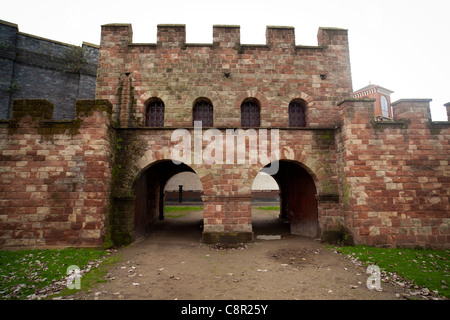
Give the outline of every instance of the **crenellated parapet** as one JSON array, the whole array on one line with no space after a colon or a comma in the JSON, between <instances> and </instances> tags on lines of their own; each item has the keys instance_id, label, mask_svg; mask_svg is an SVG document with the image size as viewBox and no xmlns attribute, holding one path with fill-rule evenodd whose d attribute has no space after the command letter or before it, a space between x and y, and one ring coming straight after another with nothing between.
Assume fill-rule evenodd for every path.
<instances>
[{"instance_id":1,"label":"crenellated parapet","mask_svg":"<svg viewBox=\"0 0 450 320\"><path fill-rule=\"evenodd\" d=\"M133 32L131 24L113 24L102 25L101 46L118 45L125 46L133 43ZM159 24L157 27L157 41L155 45L166 47L183 47L186 43L186 25L182 24ZM283 48L292 47L296 47L295 38L295 28L291 26L266 26L266 45L272 47L278 46ZM240 25L213 25L213 45L221 47L234 47L243 45L240 40ZM320 27L318 31L318 46L348 45L348 34L347 29L323 27ZM296 46L303 47L301 45Z\"/></svg>"},{"instance_id":2,"label":"crenellated parapet","mask_svg":"<svg viewBox=\"0 0 450 320\"><path fill-rule=\"evenodd\" d=\"M102 27L96 98L109 100L113 105L113 119L122 126L145 127L145 112L149 98L160 99L165 105L164 127L192 126L192 103L199 97L221 101L214 108L215 125L224 126L231 123L240 123L240 112L235 107L243 102L236 101L237 97L250 98L264 97L261 102L261 125L266 126L288 126L288 113L286 101L308 96L306 113L308 127L335 126L339 118L336 103L349 96L352 89L347 29L319 28L317 46L303 46L295 43L295 29L288 26L266 26L266 44L241 44L239 25L213 25L212 43L200 44L186 43L186 25L157 25L157 43L133 43L133 33L131 24L109 24ZM135 104L124 106L122 94L125 84L134 93L130 99ZM129 110L128 117L123 114L123 110Z\"/></svg>"}]
</instances>

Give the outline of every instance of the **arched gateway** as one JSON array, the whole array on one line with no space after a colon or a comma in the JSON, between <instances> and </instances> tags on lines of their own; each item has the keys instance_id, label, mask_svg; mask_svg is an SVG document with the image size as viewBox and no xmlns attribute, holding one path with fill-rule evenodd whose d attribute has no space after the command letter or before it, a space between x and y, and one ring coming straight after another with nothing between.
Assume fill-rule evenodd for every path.
<instances>
[{"instance_id":1,"label":"arched gateway","mask_svg":"<svg viewBox=\"0 0 450 320\"><path fill-rule=\"evenodd\" d=\"M182 172L196 172L190 167L184 163L176 164L170 160L162 160L160 161L156 161L143 171L141 175L136 180L134 186L135 201L134 204L134 236L137 238L144 235L150 226L157 220L164 220L164 211L165 195L164 188L167 182L175 175Z\"/></svg>"},{"instance_id":2,"label":"arched gateway","mask_svg":"<svg viewBox=\"0 0 450 320\"><path fill-rule=\"evenodd\" d=\"M280 187L280 217L289 221L291 234L311 237L316 237L319 233L318 204L317 189L313 177L302 164L296 161L283 159L277 162L278 171L272 176ZM129 237L131 241L144 235L156 221L164 219L164 208L165 198L164 187L169 179L180 172L197 172L192 168L184 163L176 164L171 160L156 160L141 170L136 177L132 186L133 190L133 197L130 197L128 206L131 220ZM212 194L215 185L207 182L220 181L221 177L214 177L211 173L200 180L206 181L205 186L206 195L203 196L205 207L203 220L205 227L204 242L234 242L251 240L253 235L251 223L251 194L244 193L226 196ZM240 185L245 192L246 188L243 180L247 181L247 168L239 174L235 173L228 185ZM120 205L121 199L116 199L116 204ZM204 168L196 168L201 172L205 170Z\"/></svg>"},{"instance_id":3,"label":"arched gateway","mask_svg":"<svg viewBox=\"0 0 450 320\"><path fill-rule=\"evenodd\" d=\"M317 190L313 178L301 164L295 161L283 160L279 160L279 171L273 176L280 188L280 218L288 219L290 224L290 233L310 237L316 237L319 231L318 216L318 203Z\"/></svg>"}]
</instances>

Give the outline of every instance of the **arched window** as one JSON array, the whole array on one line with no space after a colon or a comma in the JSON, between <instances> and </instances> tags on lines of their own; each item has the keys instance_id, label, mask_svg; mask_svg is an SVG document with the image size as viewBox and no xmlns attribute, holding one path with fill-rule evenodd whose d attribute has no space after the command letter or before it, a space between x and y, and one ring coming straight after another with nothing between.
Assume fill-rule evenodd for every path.
<instances>
[{"instance_id":1,"label":"arched window","mask_svg":"<svg viewBox=\"0 0 450 320\"><path fill-rule=\"evenodd\" d=\"M389 118L390 116L389 108L387 98L385 96L381 96L381 105L382 113L384 117Z\"/></svg>"},{"instance_id":2,"label":"arched window","mask_svg":"<svg viewBox=\"0 0 450 320\"><path fill-rule=\"evenodd\" d=\"M205 127L213 127L213 107L212 103L209 99L205 98L199 98L194 102L193 113L193 121L202 121L202 126Z\"/></svg>"},{"instance_id":3,"label":"arched window","mask_svg":"<svg viewBox=\"0 0 450 320\"><path fill-rule=\"evenodd\" d=\"M246 98L241 105L241 127L259 127L260 125L260 104L258 100L254 98Z\"/></svg>"},{"instance_id":4,"label":"arched window","mask_svg":"<svg viewBox=\"0 0 450 320\"><path fill-rule=\"evenodd\" d=\"M292 127L305 127L306 125L306 103L304 100L300 99L295 99L290 102L289 107L289 126Z\"/></svg>"},{"instance_id":5,"label":"arched window","mask_svg":"<svg viewBox=\"0 0 450 320\"><path fill-rule=\"evenodd\" d=\"M165 108L164 104L162 100L158 98L152 98L148 103L146 109L145 127L163 127L164 125L164 112Z\"/></svg>"}]
</instances>

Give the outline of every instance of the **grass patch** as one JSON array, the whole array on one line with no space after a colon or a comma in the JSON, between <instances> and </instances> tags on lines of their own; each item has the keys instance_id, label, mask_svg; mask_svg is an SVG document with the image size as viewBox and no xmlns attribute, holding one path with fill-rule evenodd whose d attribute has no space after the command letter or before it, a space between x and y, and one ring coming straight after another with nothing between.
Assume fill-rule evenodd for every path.
<instances>
[{"instance_id":1,"label":"grass patch","mask_svg":"<svg viewBox=\"0 0 450 320\"><path fill-rule=\"evenodd\" d=\"M115 255L103 260L101 264L96 268L90 270L90 272L83 274L81 281L81 291L86 291L90 289L95 288L98 284L107 282L108 280L104 278L107 272L108 268L121 261L121 255ZM70 289L66 288L66 289L62 291L59 295L63 296L67 296L75 293L79 290L74 289Z\"/></svg>"},{"instance_id":2,"label":"grass patch","mask_svg":"<svg viewBox=\"0 0 450 320\"><path fill-rule=\"evenodd\" d=\"M276 206L263 206L261 207L256 207L257 209L264 210L280 210L280 207Z\"/></svg>"},{"instance_id":3,"label":"grass patch","mask_svg":"<svg viewBox=\"0 0 450 320\"><path fill-rule=\"evenodd\" d=\"M82 269L90 262L105 258L107 254L105 250L89 248L68 248L59 250L53 249L32 249L12 251L0 251L0 299L7 300L22 300L42 289L50 285L55 281L59 281L67 275L67 268L72 265L75 265ZM88 273L84 274L81 280L82 288L93 283L89 281L89 277L97 277L100 275L94 273L94 268Z\"/></svg>"},{"instance_id":4,"label":"grass patch","mask_svg":"<svg viewBox=\"0 0 450 320\"><path fill-rule=\"evenodd\" d=\"M450 276L449 272L450 268L450 250L428 250L400 248L378 248L361 245L360 246L344 247L335 247L336 250L344 254L349 255L354 258L357 258L367 266L373 264L379 266L381 270L385 270L388 274L394 272L406 279L411 281L413 280L415 285L427 288L432 291L438 291L438 294L450 299Z\"/></svg>"},{"instance_id":5,"label":"grass patch","mask_svg":"<svg viewBox=\"0 0 450 320\"><path fill-rule=\"evenodd\" d=\"M166 218L180 218L186 216L188 213L188 211L194 211L203 210L203 207L187 207L179 206L181 207L173 206L165 206L165 210L164 208Z\"/></svg>"},{"instance_id":6,"label":"grass patch","mask_svg":"<svg viewBox=\"0 0 450 320\"><path fill-rule=\"evenodd\" d=\"M194 211L203 210L203 207L184 207L170 206L166 206L164 210L167 214L167 212L186 211Z\"/></svg>"}]
</instances>

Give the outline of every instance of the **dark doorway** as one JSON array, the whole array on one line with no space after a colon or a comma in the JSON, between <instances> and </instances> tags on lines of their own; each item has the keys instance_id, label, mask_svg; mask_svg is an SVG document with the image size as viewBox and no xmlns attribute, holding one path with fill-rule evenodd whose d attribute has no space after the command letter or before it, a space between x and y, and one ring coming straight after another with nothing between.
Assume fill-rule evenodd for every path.
<instances>
[{"instance_id":1,"label":"dark doorway","mask_svg":"<svg viewBox=\"0 0 450 320\"><path fill-rule=\"evenodd\" d=\"M280 206L278 223L272 226L279 229L281 220L289 223L289 230L291 234L312 237L318 236L318 224L317 193L314 181L311 176L298 162L286 160L280 160L278 163L278 170L276 174L272 175L279 187Z\"/></svg>"},{"instance_id":2,"label":"dark doorway","mask_svg":"<svg viewBox=\"0 0 450 320\"><path fill-rule=\"evenodd\" d=\"M280 192L278 184L271 175L263 172L260 172L255 178L252 185L252 229L257 240L259 236L276 235L285 236L290 234L288 221L280 218L280 200L279 196Z\"/></svg>"},{"instance_id":3,"label":"dark doorway","mask_svg":"<svg viewBox=\"0 0 450 320\"><path fill-rule=\"evenodd\" d=\"M182 163L177 165L170 160L163 160L156 162L143 172L135 184L134 226L134 231L135 239L143 236L154 227L155 223L166 220L165 207L165 188L166 184L172 176L182 172L195 172L192 168ZM201 222L203 217L199 217L200 222L191 224L198 226ZM168 229L161 223L159 223L160 227Z\"/></svg>"}]
</instances>

